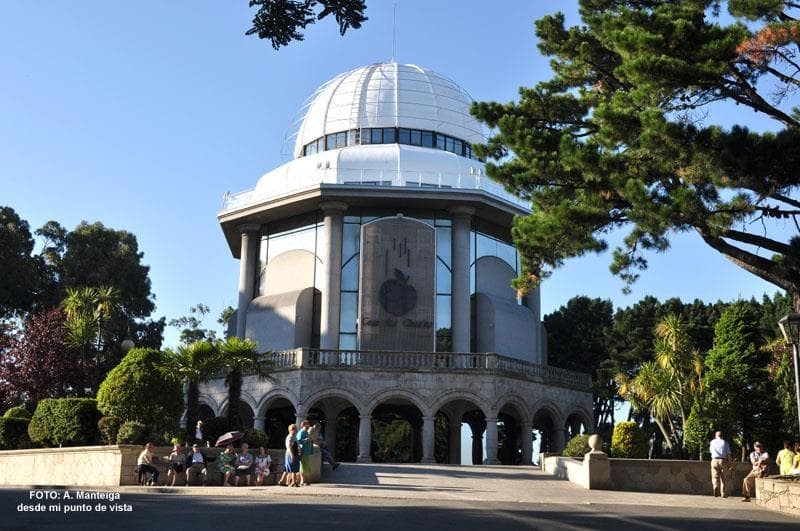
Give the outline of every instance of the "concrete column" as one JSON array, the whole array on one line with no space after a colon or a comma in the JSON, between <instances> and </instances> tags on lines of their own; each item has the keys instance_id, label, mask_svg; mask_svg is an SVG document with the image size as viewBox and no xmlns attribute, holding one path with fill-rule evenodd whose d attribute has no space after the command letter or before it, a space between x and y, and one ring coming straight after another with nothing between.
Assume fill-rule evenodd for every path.
<instances>
[{"instance_id":1,"label":"concrete column","mask_svg":"<svg viewBox=\"0 0 800 531\"><path fill-rule=\"evenodd\" d=\"M449 426L449 464L461 464L461 423L450 422Z\"/></svg>"},{"instance_id":2,"label":"concrete column","mask_svg":"<svg viewBox=\"0 0 800 531\"><path fill-rule=\"evenodd\" d=\"M371 447L371 415L360 415L358 443L359 447L359 453L357 457L357 462L364 463L371 463L371 457L370 453Z\"/></svg>"},{"instance_id":3,"label":"concrete column","mask_svg":"<svg viewBox=\"0 0 800 531\"><path fill-rule=\"evenodd\" d=\"M257 261L256 255L260 236L260 226L248 224L239 227L241 235L240 270L239 285L239 291L237 315L237 328L236 335L240 338L244 338L246 329L246 315L248 306L253 298L255 282L255 269Z\"/></svg>"},{"instance_id":4,"label":"concrete column","mask_svg":"<svg viewBox=\"0 0 800 531\"><path fill-rule=\"evenodd\" d=\"M254 417L254 424L253 429L258 430L264 431L265 429L265 417L261 416L258 416Z\"/></svg>"},{"instance_id":5,"label":"concrete column","mask_svg":"<svg viewBox=\"0 0 800 531\"><path fill-rule=\"evenodd\" d=\"M534 350L532 360L536 363L546 365L547 361L545 356L543 356L543 342L547 339L542 337L544 330L541 321L541 316L540 289L538 287L530 289L524 299L524 305L532 311L533 315L536 342L531 346Z\"/></svg>"},{"instance_id":6,"label":"concrete column","mask_svg":"<svg viewBox=\"0 0 800 531\"><path fill-rule=\"evenodd\" d=\"M562 452L565 447L566 443L565 438L565 434L566 430L562 427L560 428L555 428L553 431L553 452L558 453Z\"/></svg>"},{"instance_id":7,"label":"concrete column","mask_svg":"<svg viewBox=\"0 0 800 531\"><path fill-rule=\"evenodd\" d=\"M346 203L332 202L324 202L319 204L324 216L323 226L324 242L321 250L322 268L321 283L319 287L321 295L320 349L338 349L339 343L339 332L341 289L342 248L343 232L343 213L347 207Z\"/></svg>"},{"instance_id":8,"label":"concrete column","mask_svg":"<svg viewBox=\"0 0 800 531\"><path fill-rule=\"evenodd\" d=\"M324 432L325 440L328 446L329 450L335 461L336 457L336 414L330 418L326 417L325 429Z\"/></svg>"},{"instance_id":9,"label":"concrete column","mask_svg":"<svg viewBox=\"0 0 800 531\"><path fill-rule=\"evenodd\" d=\"M298 427L299 432L301 422L306 419L307 412L306 408L303 404L299 404L295 407L296 413L296 418L295 422Z\"/></svg>"},{"instance_id":10,"label":"concrete column","mask_svg":"<svg viewBox=\"0 0 800 531\"><path fill-rule=\"evenodd\" d=\"M452 216L452 235L451 242L452 274L451 318L452 352L470 352L470 274L469 274L471 218L475 210L469 207L460 206L449 209Z\"/></svg>"},{"instance_id":11,"label":"concrete column","mask_svg":"<svg viewBox=\"0 0 800 531\"><path fill-rule=\"evenodd\" d=\"M522 456L521 465L532 465L533 434L532 433L532 425L523 421L521 424L521 450Z\"/></svg>"},{"instance_id":12,"label":"concrete column","mask_svg":"<svg viewBox=\"0 0 800 531\"><path fill-rule=\"evenodd\" d=\"M492 465L500 464L500 462L497 458L498 445L497 422L497 418L486 418L486 455L487 453L486 463Z\"/></svg>"},{"instance_id":13,"label":"concrete column","mask_svg":"<svg viewBox=\"0 0 800 531\"><path fill-rule=\"evenodd\" d=\"M435 417L424 416L422 418L423 422L422 431L422 454L421 463L435 463Z\"/></svg>"}]
</instances>

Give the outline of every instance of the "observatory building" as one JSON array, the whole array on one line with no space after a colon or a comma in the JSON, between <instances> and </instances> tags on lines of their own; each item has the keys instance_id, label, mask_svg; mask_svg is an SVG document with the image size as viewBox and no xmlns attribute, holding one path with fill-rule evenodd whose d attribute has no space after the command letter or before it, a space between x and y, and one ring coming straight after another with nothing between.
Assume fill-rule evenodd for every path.
<instances>
[{"instance_id":1,"label":"observatory building","mask_svg":"<svg viewBox=\"0 0 800 531\"><path fill-rule=\"evenodd\" d=\"M471 145L485 141L481 124L469 114L470 96L449 78L415 65L379 63L345 72L324 84L309 98L296 134L292 160L262 176L252 190L225 196L218 218L232 255L240 261L238 309L230 329L238 336L254 339L273 361L274 381L245 376L239 412L244 421L271 433L271 442L283 441L286 424L309 416L323 421L325 436L340 460L383 460L391 458L374 436L379 427L395 421L406 421L412 461L461 463L462 424L472 430L471 462L531 464L534 442L541 451L560 451L569 435L593 424L590 376L547 366L545 334L540 321L538 289L520 299L510 283L521 267L509 233L514 216L527 214L531 206L486 176L484 164L474 155ZM201 387L204 415L222 415L230 406L223 381L217 379Z\"/></svg>"}]
</instances>

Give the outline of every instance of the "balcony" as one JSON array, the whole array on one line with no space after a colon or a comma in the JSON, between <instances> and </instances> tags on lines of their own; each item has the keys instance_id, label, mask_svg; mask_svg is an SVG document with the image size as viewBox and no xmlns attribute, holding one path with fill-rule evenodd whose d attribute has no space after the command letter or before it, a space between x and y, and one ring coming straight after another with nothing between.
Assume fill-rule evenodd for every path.
<instances>
[{"instance_id":1,"label":"balcony","mask_svg":"<svg viewBox=\"0 0 800 531\"><path fill-rule=\"evenodd\" d=\"M263 360L270 362L275 371L302 369L429 372L489 374L514 378L591 393L591 377L587 374L549 366L536 364L492 353L394 352L344 350L299 349L263 354ZM221 377L225 374L221 373L215 376Z\"/></svg>"}]
</instances>

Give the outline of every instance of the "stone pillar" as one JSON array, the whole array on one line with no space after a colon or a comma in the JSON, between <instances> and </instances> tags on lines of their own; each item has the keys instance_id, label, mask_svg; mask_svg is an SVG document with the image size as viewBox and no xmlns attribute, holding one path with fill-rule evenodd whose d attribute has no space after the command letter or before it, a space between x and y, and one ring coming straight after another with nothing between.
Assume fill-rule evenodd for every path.
<instances>
[{"instance_id":1,"label":"stone pillar","mask_svg":"<svg viewBox=\"0 0 800 531\"><path fill-rule=\"evenodd\" d=\"M448 427L449 427L449 464L461 464L461 422L457 423L451 422Z\"/></svg>"},{"instance_id":2,"label":"stone pillar","mask_svg":"<svg viewBox=\"0 0 800 531\"><path fill-rule=\"evenodd\" d=\"M254 419L254 424L253 429L258 430L264 431L265 429L265 417L261 416L255 416Z\"/></svg>"},{"instance_id":3,"label":"stone pillar","mask_svg":"<svg viewBox=\"0 0 800 531\"><path fill-rule=\"evenodd\" d=\"M371 463L371 457L370 453L371 449L371 415L360 415L359 432L358 440L359 452L357 458L357 462L364 463Z\"/></svg>"},{"instance_id":4,"label":"stone pillar","mask_svg":"<svg viewBox=\"0 0 800 531\"><path fill-rule=\"evenodd\" d=\"M423 423L422 428L422 454L421 463L435 463L435 417L429 416L423 416L422 419Z\"/></svg>"},{"instance_id":5,"label":"stone pillar","mask_svg":"<svg viewBox=\"0 0 800 531\"><path fill-rule=\"evenodd\" d=\"M236 335L240 338L245 338L246 324L246 315L249 304L253 298L255 282L255 270L258 256L256 256L260 234L260 226L248 224L238 227L241 234L240 270L239 285L239 292L237 314L237 326Z\"/></svg>"},{"instance_id":6,"label":"stone pillar","mask_svg":"<svg viewBox=\"0 0 800 531\"><path fill-rule=\"evenodd\" d=\"M524 299L524 304L533 314L533 318L536 342L532 345L533 351L532 360L536 363L547 365L547 360L543 354L543 343L547 337L543 337L544 329L541 323L541 306L540 289L537 287L531 289L526 295Z\"/></svg>"},{"instance_id":7,"label":"stone pillar","mask_svg":"<svg viewBox=\"0 0 800 531\"><path fill-rule=\"evenodd\" d=\"M324 436L330 452L335 461L336 458L336 414L329 419L326 417L327 422L325 424Z\"/></svg>"},{"instance_id":8,"label":"stone pillar","mask_svg":"<svg viewBox=\"0 0 800 531\"><path fill-rule=\"evenodd\" d=\"M562 427L563 428L555 428L553 431L553 452L558 453L562 452L565 447L566 443L565 438L565 434L566 430Z\"/></svg>"},{"instance_id":9,"label":"stone pillar","mask_svg":"<svg viewBox=\"0 0 800 531\"><path fill-rule=\"evenodd\" d=\"M497 458L498 445L497 418L486 418L486 452L487 456L486 460L486 464L493 465L500 464L500 462Z\"/></svg>"},{"instance_id":10,"label":"stone pillar","mask_svg":"<svg viewBox=\"0 0 800 531\"><path fill-rule=\"evenodd\" d=\"M296 423L298 427L299 432L301 422L306 419L307 412L305 406L299 403L295 408L296 412L296 419L295 423Z\"/></svg>"},{"instance_id":11,"label":"stone pillar","mask_svg":"<svg viewBox=\"0 0 800 531\"><path fill-rule=\"evenodd\" d=\"M470 262L470 246L471 218L475 210L469 207L460 206L449 209L452 216L451 256L452 260L451 328L453 352L470 352Z\"/></svg>"},{"instance_id":12,"label":"stone pillar","mask_svg":"<svg viewBox=\"0 0 800 531\"><path fill-rule=\"evenodd\" d=\"M322 268L321 283L319 287L321 295L320 349L338 349L339 343L339 332L341 289L342 248L343 232L343 213L347 207L346 203L332 202L324 202L319 204L324 216L323 245L321 250Z\"/></svg>"},{"instance_id":13,"label":"stone pillar","mask_svg":"<svg viewBox=\"0 0 800 531\"><path fill-rule=\"evenodd\" d=\"M521 465L532 465L533 434L532 433L532 425L524 421L521 425L521 452L522 456Z\"/></svg>"}]
</instances>

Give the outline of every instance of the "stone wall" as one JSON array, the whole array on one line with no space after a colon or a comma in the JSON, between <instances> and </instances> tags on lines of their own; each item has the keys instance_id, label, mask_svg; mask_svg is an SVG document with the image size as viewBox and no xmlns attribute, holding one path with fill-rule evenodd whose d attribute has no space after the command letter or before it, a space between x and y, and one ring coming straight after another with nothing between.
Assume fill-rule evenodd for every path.
<instances>
[{"instance_id":1,"label":"stone wall","mask_svg":"<svg viewBox=\"0 0 800 531\"><path fill-rule=\"evenodd\" d=\"M800 480L791 481L774 478L756 478L757 502L758 504L769 509L796 516L800 516Z\"/></svg>"},{"instance_id":2,"label":"stone wall","mask_svg":"<svg viewBox=\"0 0 800 531\"><path fill-rule=\"evenodd\" d=\"M94 487L136 485L139 476L135 471L137 459L143 447L136 445L97 446L0 451L0 486L90 486ZM283 472L284 450L269 450L273 465L272 473L266 484L274 484ZM313 473L306 476L306 481L313 484L320 481L322 464L319 449L315 447L315 452L312 456ZM208 485L222 485L222 477L218 470L216 460L208 463ZM156 465L160 471L158 484L167 485L166 459ZM172 447L156 447L152 453L161 458L165 458L172 452ZM204 448L207 459L216 459L222 449L216 448ZM180 473L176 485L183 485L185 476Z\"/></svg>"},{"instance_id":3,"label":"stone wall","mask_svg":"<svg viewBox=\"0 0 800 531\"><path fill-rule=\"evenodd\" d=\"M708 495L712 494L710 466L710 461L662 460L630 459L617 459L611 458L610 465L612 490ZM742 480L751 471L750 463L735 463L734 474L730 495L741 495Z\"/></svg>"},{"instance_id":4,"label":"stone wall","mask_svg":"<svg viewBox=\"0 0 800 531\"><path fill-rule=\"evenodd\" d=\"M610 467L610 490L686 494L710 495L712 491L709 461L660 460L632 459L612 459L608 459ZM543 471L588 488L590 481L587 470L580 459L556 456L549 456L542 459ZM751 470L750 463L735 463L734 475L732 479L729 494L733 496L741 495L742 480Z\"/></svg>"}]
</instances>

